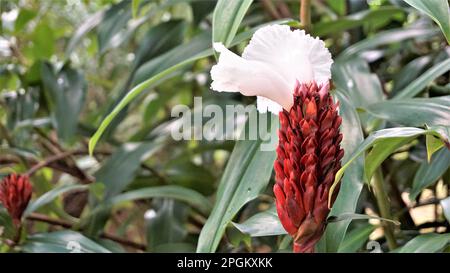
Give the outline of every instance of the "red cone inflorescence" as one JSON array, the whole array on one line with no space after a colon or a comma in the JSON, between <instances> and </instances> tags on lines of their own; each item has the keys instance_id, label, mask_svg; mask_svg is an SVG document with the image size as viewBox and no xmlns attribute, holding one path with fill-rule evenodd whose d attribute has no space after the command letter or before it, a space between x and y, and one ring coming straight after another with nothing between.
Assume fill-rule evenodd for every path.
<instances>
[{"instance_id":1,"label":"red cone inflorescence","mask_svg":"<svg viewBox=\"0 0 450 273\"><path fill-rule=\"evenodd\" d=\"M10 174L1 181L0 186L0 202L7 210L12 218L15 225L18 226L20 225L22 215L28 204L30 200L32 193L32 188L31 184L27 175L22 175Z\"/></svg>"},{"instance_id":2,"label":"red cone inflorescence","mask_svg":"<svg viewBox=\"0 0 450 273\"><path fill-rule=\"evenodd\" d=\"M328 202L328 194L336 173L341 166L340 162L345 152L339 147L343 135L338 131L342 120L337 111L338 103L334 103L329 91L329 84L319 86L315 83L309 84L297 84L294 94L294 103L290 111L280 112L279 144L277 150L277 158L274 165L276 176L276 181L274 188L277 210L281 223L286 230L294 239L294 252L313 252L315 245L324 232L327 217L329 213Z\"/></svg>"}]
</instances>

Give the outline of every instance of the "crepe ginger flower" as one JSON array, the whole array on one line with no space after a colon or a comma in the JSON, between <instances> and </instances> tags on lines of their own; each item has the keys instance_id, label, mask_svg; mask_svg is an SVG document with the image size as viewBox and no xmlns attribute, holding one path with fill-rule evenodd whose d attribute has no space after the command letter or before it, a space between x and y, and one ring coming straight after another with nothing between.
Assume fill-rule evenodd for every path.
<instances>
[{"instance_id":1,"label":"crepe ginger flower","mask_svg":"<svg viewBox=\"0 0 450 273\"><path fill-rule=\"evenodd\" d=\"M215 43L213 48L220 53L219 61L211 70L212 83L211 88L216 91L239 92L247 96L257 96L257 107L260 112L269 111L280 116L279 143L276 151L277 155L274 165L276 182L274 186L277 212L283 226L294 239L294 252L313 252L315 245L323 234L329 212L328 201L328 194L344 153L340 146L342 135L339 131L341 119L337 111L338 104L334 102L329 92L332 58L323 41L306 34L303 30L291 30L289 26L273 25L258 29L240 57L227 49L221 43Z\"/></svg>"},{"instance_id":2,"label":"crepe ginger flower","mask_svg":"<svg viewBox=\"0 0 450 273\"><path fill-rule=\"evenodd\" d=\"M20 226L21 219L22 215L28 204L30 200L32 192L32 188L31 184L27 175L22 175L10 174L4 178L0 183L0 202L6 209L10 215L13 220L13 222L16 226Z\"/></svg>"}]
</instances>

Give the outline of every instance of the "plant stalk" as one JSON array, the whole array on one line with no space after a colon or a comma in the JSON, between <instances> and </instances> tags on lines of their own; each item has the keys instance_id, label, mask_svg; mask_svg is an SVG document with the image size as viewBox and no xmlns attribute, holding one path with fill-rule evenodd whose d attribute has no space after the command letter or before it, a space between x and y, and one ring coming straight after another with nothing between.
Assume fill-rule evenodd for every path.
<instances>
[{"instance_id":1,"label":"plant stalk","mask_svg":"<svg viewBox=\"0 0 450 273\"><path fill-rule=\"evenodd\" d=\"M300 13L300 21L302 25L304 30L308 33L310 32L311 28L311 0L301 0Z\"/></svg>"},{"instance_id":2,"label":"plant stalk","mask_svg":"<svg viewBox=\"0 0 450 273\"><path fill-rule=\"evenodd\" d=\"M390 205L388 197L386 191L384 187L384 180L382 172L380 168L378 168L373 177L373 187L379 210L381 218L393 219L390 209ZM390 250L394 250L397 246L394 234L394 230L392 225L393 224L382 220L381 224L383 228L386 239Z\"/></svg>"}]
</instances>

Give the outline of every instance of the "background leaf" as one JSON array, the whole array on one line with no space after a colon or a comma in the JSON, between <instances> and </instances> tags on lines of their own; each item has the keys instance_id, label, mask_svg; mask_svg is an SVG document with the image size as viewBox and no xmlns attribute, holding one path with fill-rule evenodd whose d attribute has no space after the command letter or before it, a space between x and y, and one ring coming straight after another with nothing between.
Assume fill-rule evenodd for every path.
<instances>
[{"instance_id":1,"label":"background leaf","mask_svg":"<svg viewBox=\"0 0 450 273\"><path fill-rule=\"evenodd\" d=\"M450 150L444 147L434 154L431 159L431 162L423 162L420 166L415 176L412 184L412 188L409 196L411 200L414 200L421 191L425 188L431 185L437 181L444 173L450 166Z\"/></svg>"},{"instance_id":2,"label":"background leaf","mask_svg":"<svg viewBox=\"0 0 450 273\"><path fill-rule=\"evenodd\" d=\"M425 13L433 19L440 27L446 38L448 43L450 43L450 24L449 5L448 1L444 0L430 0L426 1L414 0L403 0L415 8Z\"/></svg>"},{"instance_id":3,"label":"background leaf","mask_svg":"<svg viewBox=\"0 0 450 273\"><path fill-rule=\"evenodd\" d=\"M432 253L437 252L441 250L449 243L450 239L450 234L436 234L433 233L429 234L420 235L414 238L396 252L403 253Z\"/></svg>"},{"instance_id":4,"label":"background leaf","mask_svg":"<svg viewBox=\"0 0 450 273\"><path fill-rule=\"evenodd\" d=\"M233 39L236 34L240 24L252 2L252 0L219 0L216 5L213 16L213 27L212 42L222 42L226 47L230 46Z\"/></svg>"},{"instance_id":5,"label":"background leaf","mask_svg":"<svg viewBox=\"0 0 450 273\"><path fill-rule=\"evenodd\" d=\"M261 146L265 141L242 140L237 143L230 157L219 186L217 194L217 200L209 218L202 229L197 246L197 252L215 252L226 228L238 211L248 202L256 198L261 191L266 187L272 172L273 164L276 156L274 151L261 151ZM272 115L272 132L277 124L277 118Z\"/></svg>"},{"instance_id":6,"label":"background leaf","mask_svg":"<svg viewBox=\"0 0 450 273\"><path fill-rule=\"evenodd\" d=\"M42 253L69 253L73 252L77 253L109 253L110 251L102 246L91 240L79 233L73 231L65 230L63 231L59 231L47 233L41 233L32 235L28 237L26 241L21 247L23 252Z\"/></svg>"},{"instance_id":7,"label":"background leaf","mask_svg":"<svg viewBox=\"0 0 450 273\"><path fill-rule=\"evenodd\" d=\"M47 99L51 108L56 129L60 138L67 141L73 140L73 137L76 132L80 113L84 105L87 87L84 77L82 73L69 67L65 66L59 71L55 73L55 69L51 64L46 63L42 65L42 76L44 85L47 92Z\"/></svg>"}]
</instances>

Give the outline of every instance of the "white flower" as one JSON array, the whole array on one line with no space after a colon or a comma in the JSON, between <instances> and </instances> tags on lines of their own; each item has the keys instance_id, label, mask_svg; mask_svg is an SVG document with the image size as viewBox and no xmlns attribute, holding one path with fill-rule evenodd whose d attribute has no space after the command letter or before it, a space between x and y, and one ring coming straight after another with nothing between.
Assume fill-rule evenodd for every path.
<instances>
[{"instance_id":1,"label":"white flower","mask_svg":"<svg viewBox=\"0 0 450 273\"><path fill-rule=\"evenodd\" d=\"M293 104L293 93L297 81L301 83L308 83L314 81L321 85L327 83L331 77L331 70L332 58L323 41L318 38L313 38L302 30L291 31L289 26L283 25L270 25L256 31L241 57L230 51L221 43L214 43L214 49L220 53L219 61L211 70L212 83L210 88L216 91L239 92L246 96L257 96L257 107L260 112L264 112L268 110L277 115L283 108L289 110Z\"/></svg>"}]
</instances>

